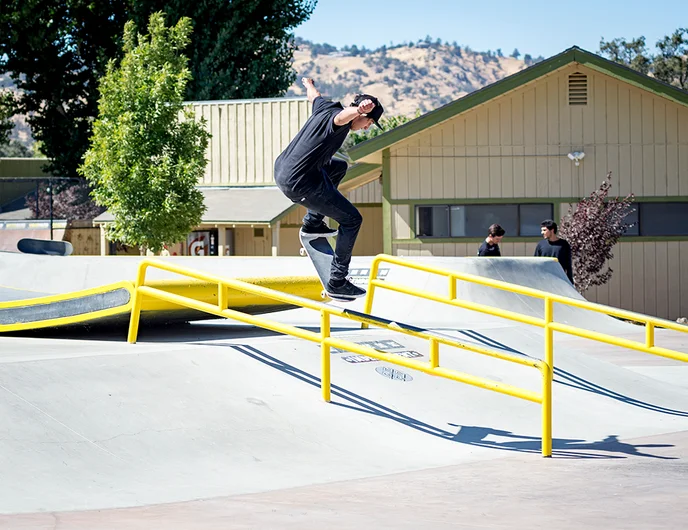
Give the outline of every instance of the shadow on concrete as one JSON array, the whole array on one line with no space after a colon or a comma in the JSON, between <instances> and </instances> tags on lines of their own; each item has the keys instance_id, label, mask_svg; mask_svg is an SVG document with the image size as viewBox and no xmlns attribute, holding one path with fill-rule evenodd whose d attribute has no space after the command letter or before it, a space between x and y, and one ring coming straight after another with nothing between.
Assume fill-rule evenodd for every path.
<instances>
[{"instance_id":1,"label":"shadow on concrete","mask_svg":"<svg viewBox=\"0 0 688 530\"><path fill-rule=\"evenodd\" d=\"M659 448L674 447L670 444L643 444L635 445L620 441L617 435L610 435L602 440L588 443L584 440L553 438L553 455L572 458L624 458L624 455L670 460L678 458L651 454L652 453L640 451L639 448ZM495 448L500 450L539 453L541 449L541 438L515 434L509 431L499 430L478 426L466 426L454 424L448 424L459 428L459 432L454 436L453 440L458 442L481 447ZM506 440L487 440L488 436L492 436ZM593 453L581 451L595 451Z\"/></svg>"},{"instance_id":2,"label":"shadow on concrete","mask_svg":"<svg viewBox=\"0 0 688 530\"><path fill-rule=\"evenodd\" d=\"M555 366L554 369L554 383L603 396L632 406L659 413L682 417L688 417L688 412L664 407L642 401L609 389ZM530 358L537 358L515 349L496 340L473 330L460 330L460 333L485 346L510 353Z\"/></svg>"},{"instance_id":3,"label":"shadow on concrete","mask_svg":"<svg viewBox=\"0 0 688 530\"><path fill-rule=\"evenodd\" d=\"M138 341L154 343L181 342L202 342L216 340L240 340L284 336L279 333L249 325L238 323L229 323L223 320L215 324L209 323L176 323L172 325L150 324L141 326ZM110 327L78 325L71 327L42 329L20 332L7 333L6 336L79 340L108 341L126 341L127 326ZM597 394L632 406L659 413L683 417L688 417L688 412L664 407L645 402L609 389L566 371L555 367L554 372L554 383ZM451 330L466 338L467 342L516 355L535 359L539 358L523 352L475 330L464 329L462 330ZM346 328L332 327L331 333L361 331L360 328ZM295 326L318 334L320 330L319 326ZM372 328L369 332L383 331L379 328Z\"/></svg>"},{"instance_id":4,"label":"shadow on concrete","mask_svg":"<svg viewBox=\"0 0 688 530\"><path fill-rule=\"evenodd\" d=\"M534 453L539 453L541 449L541 438L516 434L506 431L477 426L464 426L456 424L447 424L459 428L458 433L434 426L395 410L337 385L331 384L332 397L343 401L332 400L331 404L352 410L385 418L432 436L459 443L506 451ZM633 445L619 440L617 435L609 435L603 440L592 442L575 439L553 439L553 456L580 459L614 459L636 456L660 459L677 459L639 451L639 448L651 448L674 447L668 444ZM232 344L218 344L214 346L231 348L253 359L314 387L320 387L320 378L270 355L250 345ZM487 440L488 436L497 436L508 439L504 441Z\"/></svg>"},{"instance_id":5,"label":"shadow on concrete","mask_svg":"<svg viewBox=\"0 0 688 530\"><path fill-rule=\"evenodd\" d=\"M603 387L559 368L554 368L554 383L597 394L632 406L659 413L683 417L688 417L688 412L664 407L636 399Z\"/></svg>"}]
</instances>

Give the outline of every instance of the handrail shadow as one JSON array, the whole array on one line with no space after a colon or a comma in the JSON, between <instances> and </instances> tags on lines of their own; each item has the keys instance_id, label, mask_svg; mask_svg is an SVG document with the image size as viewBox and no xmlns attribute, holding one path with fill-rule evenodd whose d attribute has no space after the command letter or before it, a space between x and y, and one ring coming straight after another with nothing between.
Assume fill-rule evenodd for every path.
<instances>
[{"instance_id":1,"label":"handrail shadow","mask_svg":"<svg viewBox=\"0 0 688 530\"><path fill-rule=\"evenodd\" d=\"M664 414L682 417L688 417L688 412L656 405L619 393L587 380L568 371L562 369L555 366L553 371L554 373L554 383L596 394L636 407L659 413ZM530 358L536 358L515 349L481 333L474 330L456 330L460 333L484 345L495 349Z\"/></svg>"},{"instance_id":2,"label":"handrail shadow","mask_svg":"<svg viewBox=\"0 0 688 530\"><path fill-rule=\"evenodd\" d=\"M465 426L449 423L448 425L459 427L459 431L455 432L434 426L393 409L338 385L332 384L332 396L339 398L344 402L332 401L333 405L391 420L423 433L449 441L499 450L532 453L540 452L541 438L492 429L487 427ZM609 435L603 440L594 442L572 439L553 439L553 455L569 458L588 459L597 459L602 458L613 459L624 458L628 455L662 459L675 459L675 457L667 457L640 452L637 448L674 447L667 444L632 445L618 440L617 435ZM320 378L266 353L253 346L245 344L212 344L217 347L229 347L271 368L275 369L311 386L320 388ZM498 443L484 439L490 435L506 436L514 440ZM602 451L607 454L599 454L590 451Z\"/></svg>"}]
</instances>

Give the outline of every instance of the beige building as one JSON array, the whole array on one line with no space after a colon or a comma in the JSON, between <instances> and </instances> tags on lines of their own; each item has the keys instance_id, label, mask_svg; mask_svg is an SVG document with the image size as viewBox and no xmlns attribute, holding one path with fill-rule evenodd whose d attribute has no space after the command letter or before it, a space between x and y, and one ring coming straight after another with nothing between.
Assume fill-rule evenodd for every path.
<instances>
[{"instance_id":1,"label":"beige building","mask_svg":"<svg viewBox=\"0 0 688 530\"><path fill-rule=\"evenodd\" d=\"M608 171L612 171L614 195L635 194L638 224L614 250L613 277L609 284L589 290L585 296L594 301L669 318L688 315L688 93L574 47L560 54L353 148L349 154L354 161L382 168L383 251L398 255L475 255L489 225L497 221L508 230L502 246L503 255L531 255L539 239L539 223L547 217L559 221L577 201L597 188Z\"/></svg>"}]
</instances>

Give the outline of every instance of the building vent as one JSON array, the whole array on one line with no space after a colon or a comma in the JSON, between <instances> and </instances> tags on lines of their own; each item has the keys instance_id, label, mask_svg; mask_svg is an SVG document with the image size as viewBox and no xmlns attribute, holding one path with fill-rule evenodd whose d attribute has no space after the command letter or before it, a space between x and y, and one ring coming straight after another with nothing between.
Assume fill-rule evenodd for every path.
<instances>
[{"instance_id":1,"label":"building vent","mask_svg":"<svg viewBox=\"0 0 688 530\"><path fill-rule=\"evenodd\" d=\"M264 238L265 236L264 228L253 228L254 238Z\"/></svg>"},{"instance_id":2,"label":"building vent","mask_svg":"<svg viewBox=\"0 0 688 530\"><path fill-rule=\"evenodd\" d=\"M587 85L587 75L577 72L570 75L568 79L569 105L587 105L588 96Z\"/></svg>"}]
</instances>

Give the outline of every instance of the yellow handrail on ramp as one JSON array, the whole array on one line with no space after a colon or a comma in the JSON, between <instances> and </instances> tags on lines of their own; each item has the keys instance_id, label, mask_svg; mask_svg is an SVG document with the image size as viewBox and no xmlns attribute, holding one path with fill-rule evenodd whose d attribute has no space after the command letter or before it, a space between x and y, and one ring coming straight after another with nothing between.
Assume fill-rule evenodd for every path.
<instances>
[{"instance_id":1,"label":"yellow handrail on ramp","mask_svg":"<svg viewBox=\"0 0 688 530\"><path fill-rule=\"evenodd\" d=\"M413 262L394 256L380 254L373 259L364 309L365 314L372 312L375 288L382 288L417 297L500 317L543 328L545 332L545 347L544 358L547 366L554 367L554 355L553 332L556 331L684 362L688 362L688 354L655 346L655 328L659 327L688 333L688 326L654 317L559 295L502 281ZM645 343L639 342L560 323L554 321L554 303L560 304L605 314L646 324ZM513 293L534 297L544 301L544 318L539 318L483 304L457 299L457 280L459 280L494 288ZM446 277L448 281L448 296L441 295L377 279L380 264L383 262ZM367 328L369 324L363 323L362 327Z\"/></svg>"},{"instance_id":2,"label":"yellow handrail on ramp","mask_svg":"<svg viewBox=\"0 0 688 530\"><path fill-rule=\"evenodd\" d=\"M158 260L146 259L139 264L135 286L128 337L129 343L135 343L137 338L143 297L151 297L194 309L321 344L321 390L323 399L329 403L331 396L331 381L330 348L335 347L393 364L541 404L542 434L541 454L548 458L552 453L552 367L544 361L516 356L465 343L412 326L373 316L367 311L363 313L321 303L238 280L219 277ZM542 391L539 393L449 369L440 366L439 344L455 347L518 364L538 369L542 376ZM408 359L330 336L331 316L339 317L359 322L366 327L370 324L427 340L430 344L429 363ZM228 308L226 292L230 288L320 312L321 327L320 334ZM189 298L145 285L145 276L148 268L154 268L217 284L218 292L217 305Z\"/></svg>"}]
</instances>

